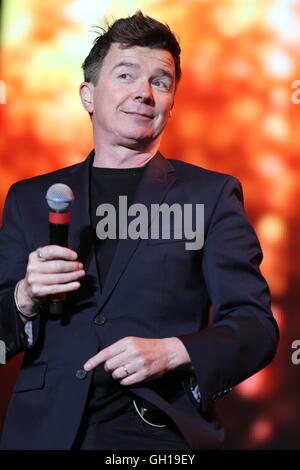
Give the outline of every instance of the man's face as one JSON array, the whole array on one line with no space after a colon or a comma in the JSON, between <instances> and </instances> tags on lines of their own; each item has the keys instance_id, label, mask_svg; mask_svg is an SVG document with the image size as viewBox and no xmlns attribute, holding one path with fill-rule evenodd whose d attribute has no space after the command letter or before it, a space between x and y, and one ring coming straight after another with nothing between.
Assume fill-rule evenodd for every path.
<instances>
[{"instance_id":1,"label":"man's face","mask_svg":"<svg viewBox=\"0 0 300 470\"><path fill-rule=\"evenodd\" d=\"M136 46L124 49L117 43L113 43L105 58L100 71L98 83L95 87L90 83L81 89L81 95L90 96L90 104L84 108L93 114L92 119L95 137L104 139L113 145L123 145L132 148L141 148L145 145L158 140L168 120L173 103L175 88L175 67L173 57L169 51Z\"/></svg>"}]
</instances>

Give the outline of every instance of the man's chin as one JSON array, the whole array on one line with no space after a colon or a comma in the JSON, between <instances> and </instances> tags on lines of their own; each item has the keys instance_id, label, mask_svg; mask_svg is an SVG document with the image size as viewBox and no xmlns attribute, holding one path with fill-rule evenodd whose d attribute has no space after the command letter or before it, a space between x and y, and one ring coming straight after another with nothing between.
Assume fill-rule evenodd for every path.
<instances>
[{"instance_id":1,"label":"man's chin","mask_svg":"<svg viewBox=\"0 0 300 470\"><path fill-rule=\"evenodd\" d=\"M127 146L130 148L139 149L145 149L154 144L157 139L151 135L151 136L147 135L139 136L132 134L133 135L128 135L122 139L123 141L122 145Z\"/></svg>"}]
</instances>

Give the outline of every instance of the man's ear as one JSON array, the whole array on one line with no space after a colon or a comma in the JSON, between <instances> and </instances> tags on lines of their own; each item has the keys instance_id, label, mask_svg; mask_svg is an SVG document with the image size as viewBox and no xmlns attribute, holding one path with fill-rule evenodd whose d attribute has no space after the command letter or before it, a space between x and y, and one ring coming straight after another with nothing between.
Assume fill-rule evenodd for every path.
<instances>
[{"instance_id":1,"label":"man's ear","mask_svg":"<svg viewBox=\"0 0 300 470\"><path fill-rule=\"evenodd\" d=\"M80 86L79 91L82 104L85 110L89 112L89 113L93 113L94 109L93 102L93 84L88 82L82 82Z\"/></svg>"},{"instance_id":2,"label":"man's ear","mask_svg":"<svg viewBox=\"0 0 300 470\"><path fill-rule=\"evenodd\" d=\"M169 115L168 117L171 118L172 116L172 111L174 104L174 98L172 104L170 108Z\"/></svg>"}]
</instances>

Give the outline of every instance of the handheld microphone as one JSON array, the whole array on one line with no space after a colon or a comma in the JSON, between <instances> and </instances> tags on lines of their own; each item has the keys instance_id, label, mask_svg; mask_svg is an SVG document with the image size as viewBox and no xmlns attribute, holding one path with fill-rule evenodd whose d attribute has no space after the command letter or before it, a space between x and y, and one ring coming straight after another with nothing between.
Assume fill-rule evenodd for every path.
<instances>
[{"instance_id":1,"label":"handheld microphone","mask_svg":"<svg viewBox=\"0 0 300 470\"><path fill-rule=\"evenodd\" d=\"M66 247L68 246L68 236L70 217L70 208L71 204L74 199L74 195L70 187L62 183L58 183L51 186L48 190L46 196L47 203L49 207L49 238L50 244ZM56 315L64 313L64 301L66 297L66 293L62 293L60 294L56 294L50 299L49 306L49 312Z\"/></svg>"}]
</instances>

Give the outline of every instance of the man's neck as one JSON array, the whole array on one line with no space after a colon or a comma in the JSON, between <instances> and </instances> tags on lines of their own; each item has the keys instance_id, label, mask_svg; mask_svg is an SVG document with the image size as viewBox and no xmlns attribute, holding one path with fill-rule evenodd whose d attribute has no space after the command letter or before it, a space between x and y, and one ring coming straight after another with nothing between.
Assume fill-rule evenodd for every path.
<instances>
[{"instance_id":1,"label":"man's neck","mask_svg":"<svg viewBox=\"0 0 300 470\"><path fill-rule=\"evenodd\" d=\"M144 151L142 150L136 150L121 146L111 146L97 145L95 142L95 154L93 166L97 167L108 168L135 168L145 166L153 157L157 152L159 145L159 143Z\"/></svg>"}]
</instances>

